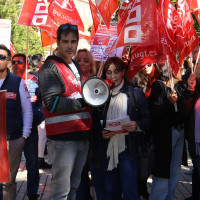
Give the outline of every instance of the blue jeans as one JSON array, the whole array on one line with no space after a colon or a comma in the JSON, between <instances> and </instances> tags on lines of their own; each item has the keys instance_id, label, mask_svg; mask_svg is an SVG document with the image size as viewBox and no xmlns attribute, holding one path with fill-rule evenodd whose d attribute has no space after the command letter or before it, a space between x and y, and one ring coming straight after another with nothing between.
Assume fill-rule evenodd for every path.
<instances>
[{"instance_id":1,"label":"blue jeans","mask_svg":"<svg viewBox=\"0 0 200 200\"><path fill-rule=\"evenodd\" d=\"M180 179L181 171L182 155L183 151L184 139L184 131L182 130L173 129L172 134L172 155L170 169L170 178L165 178L157 177L153 176L153 181L152 185L151 190L150 200L174 200L175 198L174 193L179 180Z\"/></svg>"},{"instance_id":2,"label":"blue jeans","mask_svg":"<svg viewBox=\"0 0 200 200\"><path fill-rule=\"evenodd\" d=\"M138 200L140 199L138 193L138 172L136 155L134 158L128 147L127 149L123 152L119 154L119 163L117 168L116 168L111 171L107 171L108 164L108 160L106 155L102 159L100 162L100 166L96 165L93 163L90 164L92 177L92 181L93 185L94 185L98 200L122 200L122 194L123 196L123 200Z\"/></svg>"},{"instance_id":3,"label":"blue jeans","mask_svg":"<svg viewBox=\"0 0 200 200\"><path fill-rule=\"evenodd\" d=\"M79 141L51 141L51 143L54 155L53 156L52 170L51 193L50 199L53 200L76 200L76 191L79 186L81 180L81 176L82 170L85 164L88 152L89 145L89 141L87 140L83 140Z\"/></svg>"},{"instance_id":4,"label":"blue jeans","mask_svg":"<svg viewBox=\"0 0 200 200\"><path fill-rule=\"evenodd\" d=\"M37 195L37 193L39 185L39 175L38 156L38 133L36 132L32 132L34 133L31 133L29 137L28 137L24 147L24 153L26 160L27 178L27 195L29 196L33 196Z\"/></svg>"}]
</instances>

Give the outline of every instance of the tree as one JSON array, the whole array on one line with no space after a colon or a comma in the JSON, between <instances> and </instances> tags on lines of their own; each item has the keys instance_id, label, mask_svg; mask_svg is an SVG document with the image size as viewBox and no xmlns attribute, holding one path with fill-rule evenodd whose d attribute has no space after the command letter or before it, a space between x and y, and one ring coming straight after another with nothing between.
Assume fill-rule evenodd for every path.
<instances>
[{"instance_id":1,"label":"tree","mask_svg":"<svg viewBox=\"0 0 200 200\"><path fill-rule=\"evenodd\" d=\"M12 25L11 32L11 41L13 44L17 52L22 53L26 53L27 43L27 28L26 26L18 25L17 22L22 5L22 0L0 0L0 18L5 19L11 19L11 27ZM39 53L43 54L44 52L43 47L42 49L41 39L38 33L39 31L40 30L36 27L29 27L29 46L28 51L29 55L33 55L34 54Z\"/></svg>"}]
</instances>

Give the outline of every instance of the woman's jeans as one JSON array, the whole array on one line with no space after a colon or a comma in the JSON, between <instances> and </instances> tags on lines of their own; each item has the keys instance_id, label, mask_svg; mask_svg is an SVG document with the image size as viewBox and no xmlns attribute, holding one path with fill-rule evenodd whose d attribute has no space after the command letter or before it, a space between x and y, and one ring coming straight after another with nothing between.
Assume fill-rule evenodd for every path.
<instances>
[{"instance_id":1,"label":"woman's jeans","mask_svg":"<svg viewBox=\"0 0 200 200\"><path fill-rule=\"evenodd\" d=\"M118 167L110 171L107 171L108 165L108 161L106 154L102 158L100 161L100 165L91 162L90 165L91 172L92 176L92 182L95 188L96 193L97 197L98 200L133 200L138 200L140 199L138 193L138 174L137 159L135 153L134 154L134 155L130 152L129 147L129 142L126 137L126 145L127 147L125 151L119 154L119 162ZM123 194L123 199L122 197Z\"/></svg>"}]
</instances>

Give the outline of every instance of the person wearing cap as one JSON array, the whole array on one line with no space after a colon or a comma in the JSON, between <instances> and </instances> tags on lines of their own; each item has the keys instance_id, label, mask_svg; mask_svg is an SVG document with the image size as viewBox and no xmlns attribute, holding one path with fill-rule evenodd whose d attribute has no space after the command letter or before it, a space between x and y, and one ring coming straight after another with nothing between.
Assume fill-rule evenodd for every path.
<instances>
[{"instance_id":1,"label":"person wearing cap","mask_svg":"<svg viewBox=\"0 0 200 200\"><path fill-rule=\"evenodd\" d=\"M57 31L57 43L58 49L56 55L47 57L46 61L39 72L39 85L43 102L44 108L45 122L47 138L50 140L52 167L51 193L50 198L52 200L60 199L67 200L76 199L76 191L80 183L82 170L85 164L88 152L89 144L89 134L91 129L92 123L90 110L88 106L84 101L81 94L81 87L83 79L79 65L71 58L76 54L79 38L78 27L68 23L66 24L60 25Z\"/></svg>"},{"instance_id":2,"label":"person wearing cap","mask_svg":"<svg viewBox=\"0 0 200 200\"><path fill-rule=\"evenodd\" d=\"M30 98L28 91L24 82L22 78L11 73L8 69L11 64L11 54L9 49L5 46L1 44L0 47L0 90L7 90L6 95L6 122L7 140L8 156L10 171L10 182L3 183L3 200L16 200L16 181L15 183L17 173L21 160L22 153L25 143L31 132L32 125L33 115Z\"/></svg>"}]
</instances>

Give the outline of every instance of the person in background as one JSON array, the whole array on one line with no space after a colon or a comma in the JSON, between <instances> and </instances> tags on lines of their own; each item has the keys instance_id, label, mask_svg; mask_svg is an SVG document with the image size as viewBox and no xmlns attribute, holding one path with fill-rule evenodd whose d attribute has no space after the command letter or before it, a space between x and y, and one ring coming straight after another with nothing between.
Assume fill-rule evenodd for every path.
<instances>
[{"instance_id":1,"label":"person in background","mask_svg":"<svg viewBox=\"0 0 200 200\"><path fill-rule=\"evenodd\" d=\"M10 182L6 183L3 183L3 200L16 200L16 177L21 160L22 152L25 144L31 132L32 123L33 119L33 115L30 98L27 88L24 82L20 77L13 74L7 69L11 64L11 53L9 49L5 46L1 44L0 47L0 90L7 90L6 99L6 120L7 140L8 156L10 171Z\"/></svg>"},{"instance_id":2,"label":"person in background","mask_svg":"<svg viewBox=\"0 0 200 200\"><path fill-rule=\"evenodd\" d=\"M103 79L113 80L114 87L111 91L111 99L101 108L97 108L94 112L93 124L94 130L94 134L92 146L92 153L94 162L91 169L92 178L98 200L128 200L130 199L139 200L140 198L138 194L138 179L137 156L137 133L149 129L151 125L151 120L147 101L143 92L139 87L132 88L126 81L126 66L120 58L116 57L111 57L105 62L103 70ZM107 131L105 125L107 120L114 120L128 116L129 116L131 122L123 124L122 127L123 133L117 134L113 131Z\"/></svg>"},{"instance_id":3,"label":"person in background","mask_svg":"<svg viewBox=\"0 0 200 200\"><path fill-rule=\"evenodd\" d=\"M44 63L44 59L42 55L43 54L34 54L31 58L29 62L30 69L29 73L36 76L37 78L38 76L38 71Z\"/></svg>"},{"instance_id":4,"label":"person in background","mask_svg":"<svg viewBox=\"0 0 200 200\"><path fill-rule=\"evenodd\" d=\"M13 74L20 76L25 82L27 87L30 94L33 113L33 121L32 126L31 133L25 144L24 149L24 154L26 159L27 179L27 195L29 198L29 200L36 200L39 196L37 193L39 185L39 177L38 156L38 132L37 127L42 121L44 117L43 116L43 112L42 105L38 98L38 82L37 77L31 74L27 73L27 80L26 77L26 56L23 54L15 54L12 59L12 68Z\"/></svg>"},{"instance_id":5,"label":"person in background","mask_svg":"<svg viewBox=\"0 0 200 200\"><path fill-rule=\"evenodd\" d=\"M160 76L160 72L158 67L157 64L147 64L149 65L145 65L143 69L139 72L136 75L131 81L131 82L134 86L138 86L141 87L147 99L148 99L149 96L151 91L151 85L152 85L154 81L158 80ZM139 195L142 196L143 199L149 199L149 194L147 190L147 181L148 177L146 177L146 179L141 180L139 176L138 188L139 190ZM149 161L148 159L149 167L145 167L148 172L146 174L150 175L150 171L152 167L152 163L153 161L152 159L153 155L148 157ZM146 139L151 139L151 137L150 133L146 134ZM140 169L144 166L140 166L139 170L142 170ZM144 164L147 165L147 163Z\"/></svg>"},{"instance_id":6,"label":"person in background","mask_svg":"<svg viewBox=\"0 0 200 200\"><path fill-rule=\"evenodd\" d=\"M83 80L82 74L79 65L71 58L76 54L79 38L78 27L68 23L60 25L57 31L57 43L58 49L56 55L50 56L47 58L39 73L39 85L43 102L45 117L45 122L47 137L51 142L52 153L52 169L51 192L50 199L53 200L59 199L66 200L72 200L76 199L76 192L80 183L82 170L85 164L89 147L89 136L92 126L92 121L90 109L83 99L81 93L81 87Z\"/></svg>"},{"instance_id":7,"label":"person in background","mask_svg":"<svg viewBox=\"0 0 200 200\"><path fill-rule=\"evenodd\" d=\"M77 52L77 53L74 59L77 63L78 62L82 72L84 79L85 80L87 80L89 77L97 75L96 74L96 69L95 62L93 58L91 53L86 49L79 49Z\"/></svg>"},{"instance_id":8,"label":"person in background","mask_svg":"<svg viewBox=\"0 0 200 200\"><path fill-rule=\"evenodd\" d=\"M51 168L51 164L50 166L46 161L45 163L45 151L47 139L46 134L45 125L45 121L42 121L38 126L38 156L39 168L42 169L46 169ZM38 72L40 68L41 68L44 63L44 59L42 55L43 54L34 54L30 59L31 71L30 69L29 73L38 77Z\"/></svg>"},{"instance_id":9,"label":"person in background","mask_svg":"<svg viewBox=\"0 0 200 200\"><path fill-rule=\"evenodd\" d=\"M190 110L189 115L186 121L186 138L188 142L188 148L192 161L193 165L192 180L192 196L185 199L186 200L200 200L200 192L199 188L200 184L200 125L199 127L200 121L199 122L200 116L200 61L199 63L198 61L197 66L195 73L191 73L188 79L188 86L193 92L193 97L189 104L188 102L189 109L187 110ZM196 63L197 55L198 55L198 51L194 51L193 54L193 63Z\"/></svg>"},{"instance_id":10,"label":"person in background","mask_svg":"<svg viewBox=\"0 0 200 200\"><path fill-rule=\"evenodd\" d=\"M152 171L153 177L153 181L151 189L150 200L174 200L175 198L174 194L177 185L180 178L181 171L182 157L184 141L184 124L187 114L187 103L190 98L190 89L183 87L181 82L182 78L180 70L175 77L172 71L173 77L174 90L173 91L172 84L170 82L167 66L163 65L161 72L161 80L158 80L153 83L151 89L151 93L149 97L149 102L152 119L152 128L151 133L153 137L154 146L155 150L155 161L154 166Z\"/></svg>"},{"instance_id":11,"label":"person in background","mask_svg":"<svg viewBox=\"0 0 200 200\"><path fill-rule=\"evenodd\" d=\"M89 78L96 75L96 71L95 62L90 52L86 49L79 49L74 59L79 65L83 74L83 77L85 81ZM83 171L81 177L81 182L76 194L76 200L92 200L92 198L90 192L90 180L88 174L90 170L89 171L88 157L86 164L83 169Z\"/></svg>"}]
</instances>

